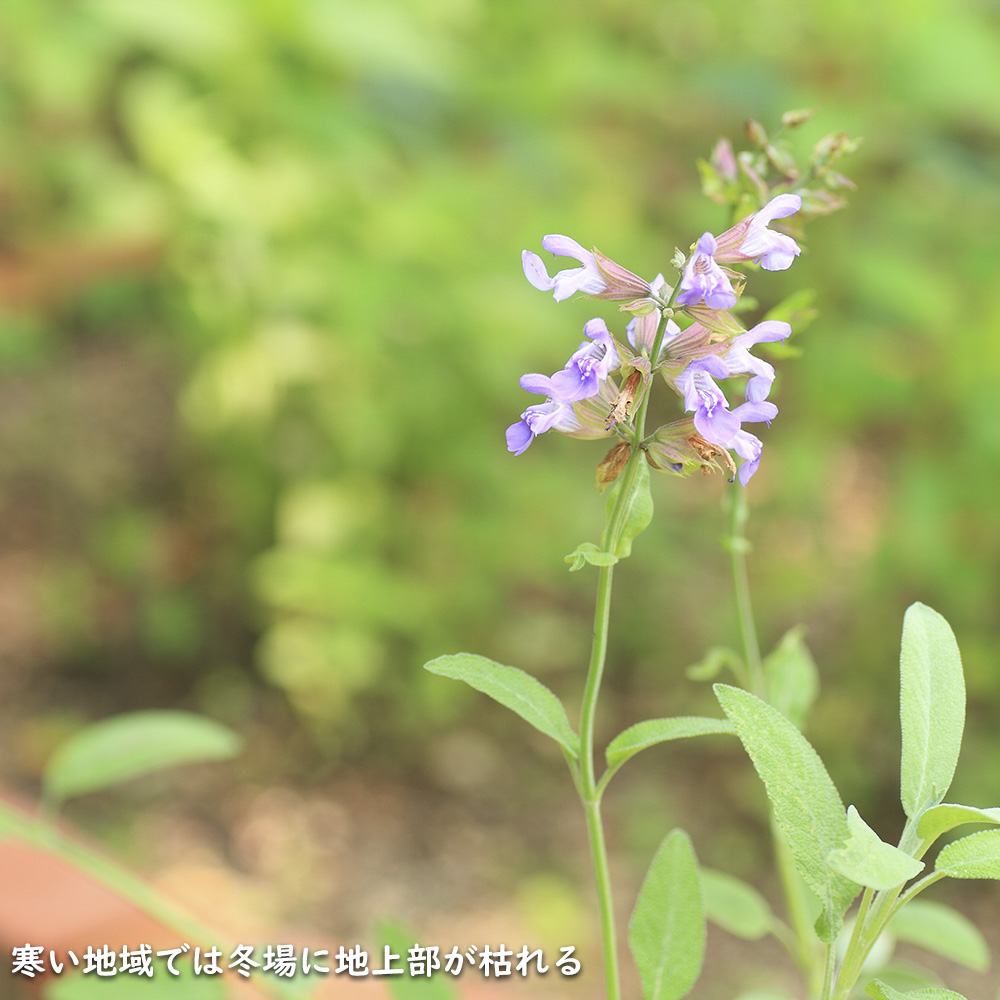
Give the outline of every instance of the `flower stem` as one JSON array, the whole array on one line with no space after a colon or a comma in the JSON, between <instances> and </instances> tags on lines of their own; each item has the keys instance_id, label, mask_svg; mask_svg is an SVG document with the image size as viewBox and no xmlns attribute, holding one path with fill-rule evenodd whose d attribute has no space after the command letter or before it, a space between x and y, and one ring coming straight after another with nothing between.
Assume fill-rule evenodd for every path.
<instances>
[{"instance_id":1,"label":"flower stem","mask_svg":"<svg viewBox=\"0 0 1000 1000\"><path fill-rule=\"evenodd\" d=\"M614 566L600 567L591 653L581 712L580 735L581 746L578 789L585 811L595 877L601 925L607 994L608 1000L619 1000L621 994L613 899L607 851L600 809L605 782L597 782L594 763L594 733L597 706L606 659ZM608 515L602 539L602 550L616 552L624 525L625 515L640 462L645 460L642 445L646 415L652 380L652 374L635 414L629 458L618 482L616 501ZM653 347L654 368L665 331L665 323L661 322Z\"/></svg>"},{"instance_id":2,"label":"flower stem","mask_svg":"<svg viewBox=\"0 0 1000 1000\"><path fill-rule=\"evenodd\" d=\"M749 546L745 533L749 512L744 488L734 485L731 501L731 530L729 543L737 616L752 693L764 697L764 678L759 644L751 602L746 557Z\"/></svg>"}]
</instances>

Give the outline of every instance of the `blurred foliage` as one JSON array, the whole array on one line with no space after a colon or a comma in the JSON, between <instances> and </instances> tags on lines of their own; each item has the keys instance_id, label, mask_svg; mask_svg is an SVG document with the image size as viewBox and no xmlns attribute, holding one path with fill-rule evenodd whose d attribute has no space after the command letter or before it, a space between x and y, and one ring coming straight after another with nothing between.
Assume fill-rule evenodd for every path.
<instances>
[{"instance_id":1,"label":"blurred foliage","mask_svg":"<svg viewBox=\"0 0 1000 1000\"><path fill-rule=\"evenodd\" d=\"M524 282L517 255L549 232L566 232L648 277L667 267L673 248L729 223L700 193L696 162L751 115L769 127L789 108L821 108L800 133L804 148L836 128L866 140L842 168L859 185L847 211L810 225L807 251L789 272L753 277L762 314L798 288L814 288L819 317L778 366L781 416L766 433L764 463L751 488L754 599L765 644L802 621L825 684L813 724L816 744L858 804L895 782L896 653L904 607L919 598L950 619L966 657L974 729L955 794L986 805L1000 801L1000 779L984 743L1000 705L993 664L999 652L1000 422L996 412L1000 309L992 291L1000 250L992 221L1000 212L1000 14L973 0L806 5L776 0L575 5L466 0L6 0L0 15L0 468L5 534L0 556L0 649L13 665L5 684L37 713L189 703L236 725L281 717L276 688L313 743L312 754L411 767L421 743L468 712L505 742L523 737L516 721L418 669L432 655L470 647L543 676L560 692L580 688L590 619L592 573L566 574L562 556L599 532L603 507L591 484L603 447L549 436L517 460L504 451L503 430L528 403L516 377L562 364L591 314L624 326L612 303L553 303ZM656 479L654 523L618 579L608 736L643 714L715 710L681 672L710 646L735 642L717 479Z\"/></svg>"}]
</instances>

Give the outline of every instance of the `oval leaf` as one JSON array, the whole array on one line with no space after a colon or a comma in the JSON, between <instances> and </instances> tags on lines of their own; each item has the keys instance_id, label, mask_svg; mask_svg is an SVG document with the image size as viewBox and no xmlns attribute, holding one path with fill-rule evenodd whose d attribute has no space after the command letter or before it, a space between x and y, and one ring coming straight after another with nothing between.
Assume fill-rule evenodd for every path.
<instances>
[{"instance_id":1,"label":"oval leaf","mask_svg":"<svg viewBox=\"0 0 1000 1000\"><path fill-rule=\"evenodd\" d=\"M987 942L977 927L962 914L943 904L921 900L913 900L903 907L888 926L888 931L898 939L918 946L979 972L986 972L991 962Z\"/></svg>"},{"instance_id":2,"label":"oval leaf","mask_svg":"<svg viewBox=\"0 0 1000 1000\"><path fill-rule=\"evenodd\" d=\"M632 541L650 525L653 514L653 504L650 489L650 475L647 463L643 461L638 464L629 497L626 501L618 543L612 554L619 558L628 557L631 553ZM607 510L609 518L614 508L618 494L624 481L620 479L609 495Z\"/></svg>"},{"instance_id":3,"label":"oval leaf","mask_svg":"<svg viewBox=\"0 0 1000 1000\"><path fill-rule=\"evenodd\" d=\"M726 873L702 867L701 872L703 893L706 915L709 920L735 936L748 940L759 940L769 933L773 920L771 908L762 895L747 883Z\"/></svg>"},{"instance_id":4,"label":"oval leaf","mask_svg":"<svg viewBox=\"0 0 1000 1000\"><path fill-rule=\"evenodd\" d=\"M850 834L844 847L832 851L828 857L829 864L838 872L859 885L878 890L886 890L900 886L923 870L924 864L896 847L881 840L878 836L865 822L852 804L847 810L847 823Z\"/></svg>"},{"instance_id":5,"label":"oval leaf","mask_svg":"<svg viewBox=\"0 0 1000 1000\"><path fill-rule=\"evenodd\" d=\"M922 988L914 991L902 992L888 985L881 980L875 979L870 982L865 989L868 995L876 1000L966 1000L962 995L946 989L935 987Z\"/></svg>"},{"instance_id":6,"label":"oval leaf","mask_svg":"<svg viewBox=\"0 0 1000 1000\"><path fill-rule=\"evenodd\" d=\"M1000 830L987 830L964 837L945 846L938 855L934 869L952 878L969 879L979 878L986 879L1000 879Z\"/></svg>"},{"instance_id":7,"label":"oval leaf","mask_svg":"<svg viewBox=\"0 0 1000 1000\"><path fill-rule=\"evenodd\" d=\"M674 829L662 842L651 864L641 888L629 926L629 943L639 972L644 1000L678 1000L688 994L699 976L704 952L706 930L698 865L690 839L682 830Z\"/></svg>"},{"instance_id":8,"label":"oval leaf","mask_svg":"<svg viewBox=\"0 0 1000 1000\"><path fill-rule=\"evenodd\" d=\"M735 728L729 720L698 717L676 717L647 720L631 726L613 739L606 749L606 759L609 767L617 768L641 750L659 743L682 738L713 734L735 734Z\"/></svg>"},{"instance_id":9,"label":"oval leaf","mask_svg":"<svg viewBox=\"0 0 1000 1000\"><path fill-rule=\"evenodd\" d=\"M857 886L830 867L827 860L829 853L843 846L849 834L842 801L819 756L798 729L775 709L747 691L716 683L714 689L723 709L736 726L737 733L763 782L778 824L785 836L797 869L824 904L825 916L821 918L816 930L828 941L835 937L843 915L858 891Z\"/></svg>"},{"instance_id":10,"label":"oval leaf","mask_svg":"<svg viewBox=\"0 0 1000 1000\"><path fill-rule=\"evenodd\" d=\"M945 833L960 825L978 823L1000 825L1000 808L980 808L955 804L943 803L928 809L922 814L918 824L917 833L923 840L932 842Z\"/></svg>"},{"instance_id":11,"label":"oval leaf","mask_svg":"<svg viewBox=\"0 0 1000 1000\"><path fill-rule=\"evenodd\" d=\"M903 807L908 817L915 817L924 809L940 802L950 786L959 757L965 718L965 687L960 655L953 632L942 616L923 604L915 603L907 611L904 618L900 662L900 712L902 733L901 798Z\"/></svg>"},{"instance_id":12,"label":"oval leaf","mask_svg":"<svg viewBox=\"0 0 1000 1000\"><path fill-rule=\"evenodd\" d=\"M563 705L552 691L536 679L520 669L500 664L481 656L467 653L440 656L425 664L424 669L441 676L461 680L512 710L541 732L557 741L575 758L579 753L579 739L570 724Z\"/></svg>"},{"instance_id":13,"label":"oval leaf","mask_svg":"<svg viewBox=\"0 0 1000 1000\"><path fill-rule=\"evenodd\" d=\"M88 726L71 738L57 750L47 765L44 780L46 794L57 800L62 800L112 786L119 783L184 764L230 759L241 752L243 741L237 734L214 720L183 711L149 710L120 715Z\"/></svg>"}]
</instances>

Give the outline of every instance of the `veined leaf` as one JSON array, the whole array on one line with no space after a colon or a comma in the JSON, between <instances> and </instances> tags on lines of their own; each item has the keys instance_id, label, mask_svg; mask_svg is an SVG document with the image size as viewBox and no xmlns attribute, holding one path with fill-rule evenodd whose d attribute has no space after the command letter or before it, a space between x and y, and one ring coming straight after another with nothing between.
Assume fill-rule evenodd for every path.
<instances>
[{"instance_id":1,"label":"veined leaf","mask_svg":"<svg viewBox=\"0 0 1000 1000\"><path fill-rule=\"evenodd\" d=\"M748 940L759 940L769 932L773 919L771 908L762 895L747 883L731 875L712 869L702 867L701 872L703 893L706 915L709 920L735 936Z\"/></svg>"},{"instance_id":2,"label":"veined leaf","mask_svg":"<svg viewBox=\"0 0 1000 1000\"><path fill-rule=\"evenodd\" d=\"M946 989L935 987L922 988L914 991L902 992L893 988L881 980L875 979L870 982L865 989L868 995L876 1000L966 1000L962 995Z\"/></svg>"},{"instance_id":3,"label":"veined leaf","mask_svg":"<svg viewBox=\"0 0 1000 1000\"><path fill-rule=\"evenodd\" d=\"M917 899L908 903L897 914L888 926L888 931L898 939L918 946L979 972L984 972L989 968L990 956L987 942L977 927L961 913L940 903Z\"/></svg>"},{"instance_id":4,"label":"veined leaf","mask_svg":"<svg viewBox=\"0 0 1000 1000\"><path fill-rule=\"evenodd\" d=\"M684 831L675 828L662 842L651 864L641 888L629 926L629 942L639 972L644 1000L679 1000L691 990L700 972L705 946L705 922L698 865L690 840Z\"/></svg>"},{"instance_id":5,"label":"veined leaf","mask_svg":"<svg viewBox=\"0 0 1000 1000\"><path fill-rule=\"evenodd\" d=\"M725 712L734 723L739 736L764 784L778 824L784 834L796 866L805 881L825 905L817 928L823 940L830 941L835 937L844 913L857 893L859 888L830 867L827 859L831 851L842 847L849 834L842 801L819 756L798 729L775 709L755 696L737 688L716 683L714 689Z\"/></svg>"},{"instance_id":6,"label":"veined leaf","mask_svg":"<svg viewBox=\"0 0 1000 1000\"><path fill-rule=\"evenodd\" d=\"M87 726L57 749L45 770L44 785L47 794L57 801L106 788L122 782L185 764L230 759L241 751L243 743L241 736L214 720L183 711L149 710L119 715Z\"/></svg>"},{"instance_id":7,"label":"veined leaf","mask_svg":"<svg viewBox=\"0 0 1000 1000\"><path fill-rule=\"evenodd\" d=\"M943 803L928 809L921 815L917 829L918 834L924 841L933 841L943 834L960 825L978 823L1000 825L1000 807L982 808L953 804Z\"/></svg>"},{"instance_id":8,"label":"veined leaf","mask_svg":"<svg viewBox=\"0 0 1000 1000\"><path fill-rule=\"evenodd\" d=\"M964 879L1000 879L1000 830L986 830L966 836L945 846L938 855L934 869L950 877Z\"/></svg>"},{"instance_id":9,"label":"veined leaf","mask_svg":"<svg viewBox=\"0 0 1000 1000\"><path fill-rule=\"evenodd\" d=\"M675 717L647 720L633 725L614 738L606 749L606 759L609 767L616 768L643 749L665 741L711 734L735 734L735 728L729 720L698 717Z\"/></svg>"},{"instance_id":10,"label":"veined leaf","mask_svg":"<svg viewBox=\"0 0 1000 1000\"><path fill-rule=\"evenodd\" d=\"M479 655L464 653L440 656L424 665L424 669L445 677L461 680L512 710L541 732L557 741L575 758L579 753L579 739L570 724L563 705L552 691L532 676L517 668L502 665Z\"/></svg>"},{"instance_id":11,"label":"veined leaf","mask_svg":"<svg viewBox=\"0 0 1000 1000\"><path fill-rule=\"evenodd\" d=\"M859 885L878 890L887 890L901 885L918 874L924 867L923 862L915 859L898 848L881 840L860 816L852 804L847 810L847 823L850 834L845 845L831 852L828 857L829 864L838 872Z\"/></svg>"},{"instance_id":12,"label":"veined leaf","mask_svg":"<svg viewBox=\"0 0 1000 1000\"><path fill-rule=\"evenodd\" d=\"M903 808L908 816L915 817L924 809L940 802L950 786L959 757L965 718L965 688L960 656L955 638L946 620L940 614L917 602L908 609L904 618L900 663L900 710L902 735L901 784Z\"/></svg>"},{"instance_id":13,"label":"veined leaf","mask_svg":"<svg viewBox=\"0 0 1000 1000\"><path fill-rule=\"evenodd\" d=\"M632 540L648 527L653 515L653 505L650 488L650 477L648 464L641 460L637 466L630 493L626 501L619 541L612 554L619 558L628 557L631 553ZM609 494L607 510L609 517L615 505L619 493L625 481L620 479Z\"/></svg>"}]
</instances>

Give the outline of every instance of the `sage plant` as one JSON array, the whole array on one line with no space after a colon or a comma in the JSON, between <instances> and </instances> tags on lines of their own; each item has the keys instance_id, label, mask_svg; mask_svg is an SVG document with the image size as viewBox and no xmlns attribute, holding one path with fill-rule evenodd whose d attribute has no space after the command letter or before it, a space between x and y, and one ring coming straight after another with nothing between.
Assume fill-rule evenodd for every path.
<instances>
[{"instance_id":1,"label":"sage plant","mask_svg":"<svg viewBox=\"0 0 1000 1000\"><path fill-rule=\"evenodd\" d=\"M773 934L801 973L801 1000L846 1000L869 975L868 994L885 999L958 997L936 986L903 992L921 980L905 980L889 963L894 939L913 940L973 967L981 967L985 949L978 931L953 910L912 899L940 878L1000 878L1000 829L976 833L945 846L930 869L922 858L940 836L962 823L1000 824L1000 810L942 803L957 763L964 718L964 688L957 646L945 619L921 604L906 612L901 660L902 802L906 818L898 845L886 844L842 798L802 730L818 687L816 670L798 629L787 634L770 654L762 657L752 614L746 568L746 491L760 465L767 427L779 412L771 397L776 371L760 352L792 335L801 295L750 321L744 293L751 280L795 265L807 220L842 208L851 183L833 164L858 146L842 132L822 138L800 169L788 139L812 112L789 112L771 137L756 121L747 123L752 149L738 153L724 140L700 166L705 194L731 212L732 226L717 234L708 230L671 259L672 277L644 277L563 234L542 237L541 248L574 264L554 272L534 250L522 251L526 280L559 302L576 295L618 304L628 323L592 318L583 327L584 338L558 371L522 375L519 386L537 397L506 430L507 449L517 457L549 430L584 439L607 438L612 444L597 468L597 487L609 491L601 540L580 544L567 558L571 572L595 566L597 587L593 640L577 729L554 693L526 672L468 653L440 657L425 665L433 673L462 680L504 704L560 745L584 810L594 870L608 999L621 997L617 932L601 807L603 794L620 767L640 750L664 741L710 734L735 734L746 749L770 799L776 864L786 898L783 918L754 889L730 875L700 868L688 834L676 829L665 837L649 868L629 923L629 941L646 1000L677 1000L693 989L703 961L706 918L751 941ZM720 472L732 482L730 548L742 652L716 648L689 674L709 680L728 668L737 683L714 685L723 716L655 718L630 726L605 746L603 768L596 763L595 720L605 667L614 571L652 519L651 472L680 475ZM652 429L646 427L650 396L664 385L676 398L678 418ZM857 912L844 920L859 894Z\"/></svg>"}]
</instances>

